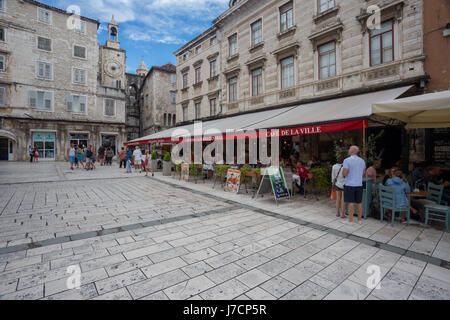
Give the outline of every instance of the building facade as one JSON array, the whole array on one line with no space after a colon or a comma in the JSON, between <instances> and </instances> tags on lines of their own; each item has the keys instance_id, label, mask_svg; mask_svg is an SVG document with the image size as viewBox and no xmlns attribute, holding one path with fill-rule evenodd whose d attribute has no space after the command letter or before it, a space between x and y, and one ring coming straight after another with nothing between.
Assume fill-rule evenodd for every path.
<instances>
[{"instance_id":1,"label":"building facade","mask_svg":"<svg viewBox=\"0 0 450 320\"><path fill-rule=\"evenodd\" d=\"M176 122L176 67L169 63L162 66L153 66L146 75L142 83L140 91L141 100L141 135L147 135L172 127Z\"/></svg>"},{"instance_id":2,"label":"building facade","mask_svg":"<svg viewBox=\"0 0 450 320\"><path fill-rule=\"evenodd\" d=\"M127 137L126 142L140 137L141 131L141 120L140 122L141 114L141 106L142 102L141 93L141 89L144 78L147 71L137 69L137 74L126 73L127 81L126 100L126 115Z\"/></svg>"},{"instance_id":3,"label":"building facade","mask_svg":"<svg viewBox=\"0 0 450 320\"><path fill-rule=\"evenodd\" d=\"M213 21L212 27L176 51L178 87L177 124L187 124L195 120L205 120L213 115L208 101L213 93L218 97L214 102L220 111L216 118L267 110L400 87L412 86L403 96L424 93L429 77L425 71L425 59L423 27L424 0L231 0L228 9ZM294 137L288 143L303 143L311 154L304 153L305 161L312 155L325 160L334 141L343 139L343 135L311 135L304 138ZM208 58L217 55L217 88L212 88L204 81L211 69ZM405 142L409 138L395 131L399 143ZM217 41L214 46L207 47L213 36ZM418 158L424 158L424 149L422 144ZM362 136L355 140L361 142ZM371 126L378 125L372 121Z\"/></svg>"},{"instance_id":4,"label":"building facade","mask_svg":"<svg viewBox=\"0 0 450 320\"><path fill-rule=\"evenodd\" d=\"M71 143L93 145L97 150L100 145L111 146L116 150L127 138L125 111L127 81L125 76L126 64L126 52L120 48L119 37L119 27L113 18L109 25L109 33L107 43L99 47L97 35L99 22L90 18L74 16L63 10L42 4L36 1L0 0L0 92L1 96L0 115L1 160L25 160L29 157L27 149L30 145L38 149L41 160L63 160L67 158L66 152Z\"/></svg>"}]
</instances>

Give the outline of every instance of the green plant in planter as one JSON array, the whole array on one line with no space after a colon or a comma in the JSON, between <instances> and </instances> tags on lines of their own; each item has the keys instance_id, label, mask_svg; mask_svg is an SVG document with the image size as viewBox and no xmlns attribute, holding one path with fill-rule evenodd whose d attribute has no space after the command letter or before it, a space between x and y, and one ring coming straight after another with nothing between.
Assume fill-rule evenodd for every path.
<instances>
[{"instance_id":1,"label":"green plant in planter","mask_svg":"<svg viewBox=\"0 0 450 320\"><path fill-rule=\"evenodd\" d=\"M156 160L157 159L157 155L156 151L153 151L151 154L151 158L152 160Z\"/></svg>"},{"instance_id":2,"label":"green plant in planter","mask_svg":"<svg viewBox=\"0 0 450 320\"><path fill-rule=\"evenodd\" d=\"M221 177L225 177L229 168L232 166L228 165L217 165L216 170L216 176Z\"/></svg>"},{"instance_id":3,"label":"green plant in planter","mask_svg":"<svg viewBox=\"0 0 450 320\"><path fill-rule=\"evenodd\" d=\"M166 152L165 157L164 155L163 161L170 162L171 160L171 156L170 152Z\"/></svg>"},{"instance_id":4,"label":"green plant in planter","mask_svg":"<svg viewBox=\"0 0 450 320\"><path fill-rule=\"evenodd\" d=\"M325 168L315 168L310 170L309 173L313 174L313 178L311 182L312 185L314 189L321 193L329 191L331 188L331 167L327 167Z\"/></svg>"},{"instance_id":5,"label":"green plant in planter","mask_svg":"<svg viewBox=\"0 0 450 320\"><path fill-rule=\"evenodd\" d=\"M179 173L181 170L181 165L183 162L183 160L177 160L175 163L175 172Z\"/></svg>"}]
</instances>

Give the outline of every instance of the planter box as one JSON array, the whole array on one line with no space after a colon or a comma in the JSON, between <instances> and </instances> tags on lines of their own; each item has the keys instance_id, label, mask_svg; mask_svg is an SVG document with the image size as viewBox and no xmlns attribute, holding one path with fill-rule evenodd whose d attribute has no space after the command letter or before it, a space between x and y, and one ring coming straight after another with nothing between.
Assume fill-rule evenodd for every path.
<instances>
[{"instance_id":1,"label":"planter box","mask_svg":"<svg viewBox=\"0 0 450 320\"><path fill-rule=\"evenodd\" d=\"M153 158L150 162L151 166L151 168L153 171L154 172L158 171L157 170L157 160L153 160Z\"/></svg>"},{"instance_id":2,"label":"planter box","mask_svg":"<svg viewBox=\"0 0 450 320\"><path fill-rule=\"evenodd\" d=\"M171 175L172 163L171 161L163 161L163 176L169 176Z\"/></svg>"}]
</instances>

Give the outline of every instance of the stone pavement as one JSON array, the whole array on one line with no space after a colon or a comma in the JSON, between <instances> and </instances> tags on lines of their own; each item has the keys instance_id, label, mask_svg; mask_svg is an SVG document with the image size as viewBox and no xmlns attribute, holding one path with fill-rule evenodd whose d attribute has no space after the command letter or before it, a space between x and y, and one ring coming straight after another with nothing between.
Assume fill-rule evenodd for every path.
<instances>
[{"instance_id":1,"label":"stone pavement","mask_svg":"<svg viewBox=\"0 0 450 320\"><path fill-rule=\"evenodd\" d=\"M256 200L245 194L234 195L202 183L186 183L158 174L153 178L137 173L126 175L117 166L100 168L93 173L82 170L69 171L66 163L0 163L0 299L450 299L450 235L434 227L425 229L418 225L386 224L369 218L361 224L351 224L335 217L331 201L298 198L275 205L268 197ZM81 288L68 290L69 266L78 266L81 270ZM380 273L380 289L371 289L365 284L374 277L369 272L371 266L376 266Z\"/></svg>"}]
</instances>

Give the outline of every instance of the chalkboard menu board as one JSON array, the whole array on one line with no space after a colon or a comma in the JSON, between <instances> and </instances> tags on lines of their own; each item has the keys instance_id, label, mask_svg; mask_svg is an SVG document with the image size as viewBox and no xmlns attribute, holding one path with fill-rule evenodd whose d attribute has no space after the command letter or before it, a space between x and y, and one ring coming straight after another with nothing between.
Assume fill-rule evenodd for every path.
<instances>
[{"instance_id":1,"label":"chalkboard menu board","mask_svg":"<svg viewBox=\"0 0 450 320\"><path fill-rule=\"evenodd\" d=\"M450 128L435 128L431 130L432 153L433 162L437 164L447 166L445 167L450 167Z\"/></svg>"}]
</instances>

